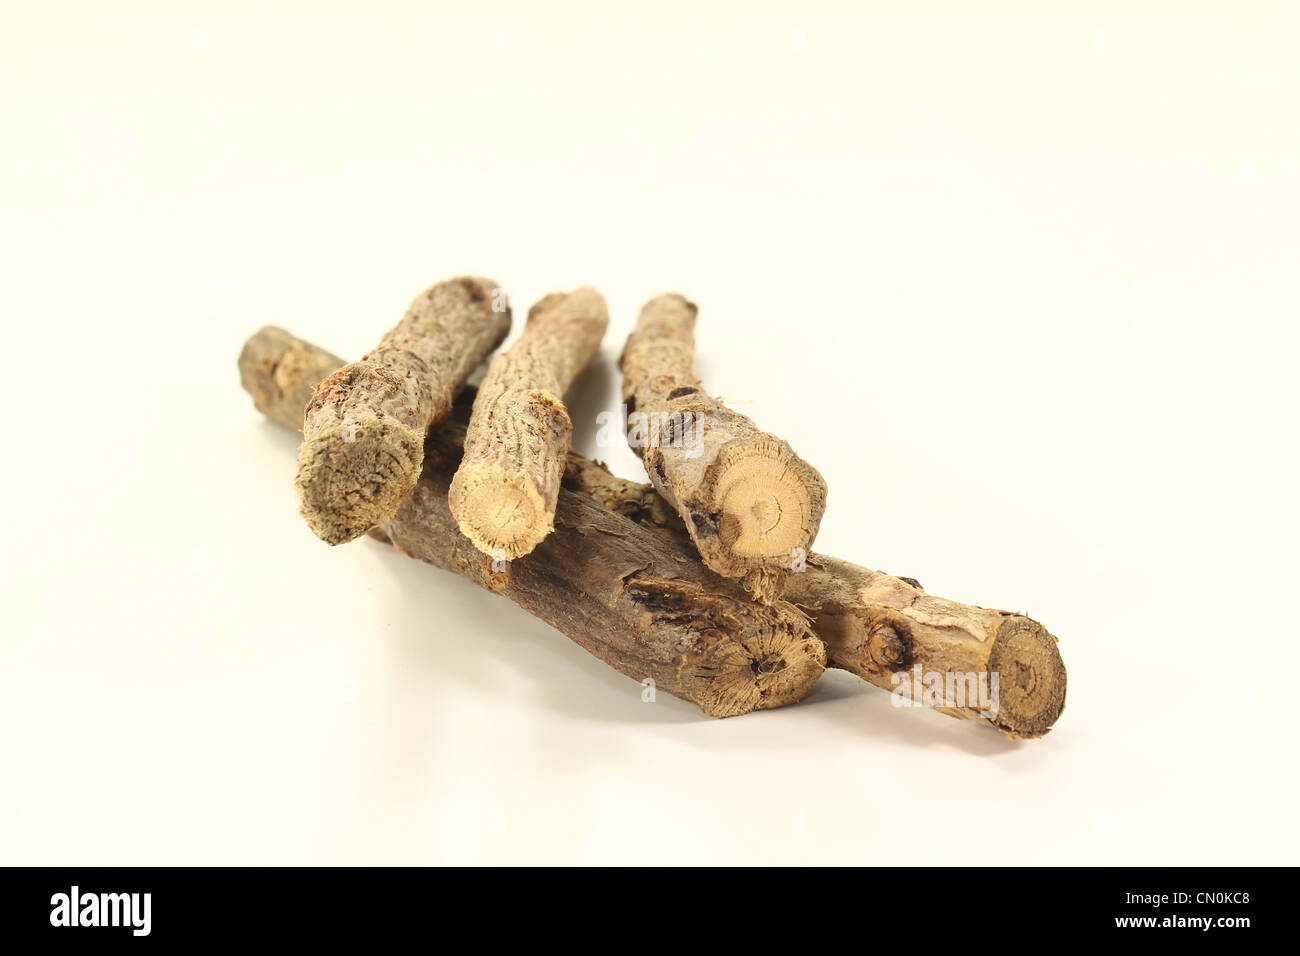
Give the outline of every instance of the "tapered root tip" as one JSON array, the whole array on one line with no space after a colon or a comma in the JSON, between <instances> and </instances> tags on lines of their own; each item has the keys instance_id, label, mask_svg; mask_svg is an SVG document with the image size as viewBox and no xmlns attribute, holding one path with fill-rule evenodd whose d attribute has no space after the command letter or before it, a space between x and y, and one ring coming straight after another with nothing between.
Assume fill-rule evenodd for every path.
<instances>
[{"instance_id":1,"label":"tapered root tip","mask_svg":"<svg viewBox=\"0 0 1300 956\"><path fill-rule=\"evenodd\" d=\"M299 471L295 483L301 512L316 535L333 546L350 541L392 518L401 502L415 489L423 463L423 436L410 427L390 422L345 420L342 424L305 442L300 452Z\"/></svg>"},{"instance_id":2,"label":"tapered root tip","mask_svg":"<svg viewBox=\"0 0 1300 956\"><path fill-rule=\"evenodd\" d=\"M1027 617L1008 617L1000 627L990 654L989 671L998 678L997 711L992 723L1011 736L1029 738L1043 736L1063 712L1066 690L1066 671L1054 637L1039 623Z\"/></svg>"},{"instance_id":3,"label":"tapered root tip","mask_svg":"<svg viewBox=\"0 0 1300 956\"><path fill-rule=\"evenodd\" d=\"M795 703L805 696L824 670L826 661L824 644L806 628L788 629L765 628L740 638L723 641L713 647L704 658L689 665L688 683L700 682L706 689L705 696L697 702L705 714L714 717L726 717Z\"/></svg>"},{"instance_id":4,"label":"tapered root tip","mask_svg":"<svg viewBox=\"0 0 1300 956\"><path fill-rule=\"evenodd\" d=\"M457 471L449 491L450 509L461 531L479 551L492 558L512 560L529 553L553 531L554 509L548 509L532 478L522 471L506 468L494 461L475 464L465 464Z\"/></svg>"},{"instance_id":5,"label":"tapered root tip","mask_svg":"<svg viewBox=\"0 0 1300 956\"><path fill-rule=\"evenodd\" d=\"M795 454L785 442L769 436L734 442L725 447L711 468L707 481L711 481L713 506L719 514L718 527L721 541L733 555L744 561L787 565L800 556L795 549L807 551L816 535L825 506L826 486L820 474Z\"/></svg>"}]
</instances>

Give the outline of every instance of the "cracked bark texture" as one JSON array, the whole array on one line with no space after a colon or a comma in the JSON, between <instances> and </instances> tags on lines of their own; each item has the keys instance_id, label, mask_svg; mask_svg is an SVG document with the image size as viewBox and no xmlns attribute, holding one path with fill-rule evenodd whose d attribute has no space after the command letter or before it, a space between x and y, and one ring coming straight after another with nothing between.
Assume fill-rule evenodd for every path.
<instances>
[{"instance_id":1,"label":"cracked bark texture","mask_svg":"<svg viewBox=\"0 0 1300 956\"><path fill-rule=\"evenodd\" d=\"M1043 736L1063 711L1067 677L1055 638L1039 623L1021 614L968 605L927 594L915 580L892 576L820 554L810 554L804 572L790 574L786 597L808 613L829 665L853 673L876 686L893 692L920 667L923 673L999 673L998 712L988 715L981 706L939 706L939 712L992 727L1014 738ZM697 565L683 521L653 487L613 476L604 465L570 452L562 485L564 500L576 495L599 513L628 520L677 555L673 560ZM308 386L297 378L328 374L341 360L278 329L268 327L249 340L240 359L241 379L259 409L274 421L292 428L299 423L295 402ZM512 575L494 575L482 568L470 577L493 589L505 587ZM453 445L459 436L454 421L443 430Z\"/></svg>"},{"instance_id":2,"label":"cracked bark texture","mask_svg":"<svg viewBox=\"0 0 1300 956\"><path fill-rule=\"evenodd\" d=\"M741 579L745 589L761 602L772 602L780 596L787 573L810 548L825 509L827 487L821 475L795 454L787 442L760 430L749 418L733 411L704 391L693 371L695 305L678 294L664 294L647 302L621 356L624 401L628 411L628 441L643 461L652 484L681 517L705 564L725 577Z\"/></svg>"},{"instance_id":3,"label":"cracked bark texture","mask_svg":"<svg viewBox=\"0 0 1300 956\"><path fill-rule=\"evenodd\" d=\"M489 561L459 532L447 502L450 483L461 457L469 411L467 390L448 421L427 436L422 476L391 520L371 533L404 553L466 577L490 591L504 595L622 673L638 681L653 680L657 689L696 703L708 716L726 717L801 700L825 667L825 649L807 625L807 618L790 605L767 607L752 602L734 582L719 577L700 565L688 540L671 536L605 509L589 497L561 489L553 533L528 555L510 564L508 574L492 574ZM299 389L275 374L284 362L306 350L310 360L297 359L295 367L314 370L340 361L322 350L290 341L280 329L264 329L249 340L240 359L241 378L261 411L282 425L296 429L301 420L292 402Z\"/></svg>"},{"instance_id":4,"label":"cracked bark texture","mask_svg":"<svg viewBox=\"0 0 1300 956\"><path fill-rule=\"evenodd\" d=\"M900 578L814 553L807 558L807 571L789 576L786 598L808 610L833 666L852 671L873 684L892 691L898 688L909 702L920 705L931 692L930 675L942 675L945 684L936 709L952 716L983 721L1014 737L1034 738L1046 734L1064 709L1067 677L1056 639L1041 623L1021 614L963 604L930 595L913 579ZM949 675L986 675L988 691L945 679Z\"/></svg>"},{"instance_id":5,"label":"cracked bark texture","mask_svg":"<svg viewBox=\"0 0 1300 956\"><path fill-rule=\"evenodd\" d=\"M939 674L945 686L935 709L950 716L978 721L1019 739L1040 737L1050 729L1063 711L1067 680L1056 639L1043 625L1025 615L960 603L925 593L917 580L893 576L813 552L807 557L805 570L787 576L784 598L809 613L815 631L826 646L829 666L846 670L883 689L897 691L910 703L923 704L932 691L924 682ZM604 507L672 534L687 535L681 519L650 486L617 478L602 465L573 454L565 478L565 486L593 497ZM956 675L976 675L976 684L958 682ZM978 684L980 674L986 675L985 692ZM992 677L998 675L995 695Z\"/></svg>"},{"instance_id":6,"label":"cracked bark texture","mask_svg":"<svg viewBox=\"0 0 1300 956\"><path fill-rule=\"evenodd\" d=\"M510 328L510 308L496 284L488 279L462 277L435 284L415 299L400 323L384 336L377 347L359 360L336 371L317 385L306 407L302 425L303 437L295 486L304 518L317 536L333 546L353 539L392 516L401 500L411 492L420 474L424 440L428 430L445 419L470 373L502 342Z\"/></svg>"},{"instance_id":7,"label":"cracked bark texture","mask_svg":"<svg viewBox=\"0 0 1300 956\"><path fill-rule=\"evenodd\" d=\"M571 293L551 293L531 308L522 336L509 350L494 357L477 392L467 430L464 455L450 486L450 507L461 532L484 554L509 561L530 553L553 529L560 483L574 430L562 398L578 373L595 356L608 323L606 302L594 289L584 288Z\"/></svg>"}]
</instances>

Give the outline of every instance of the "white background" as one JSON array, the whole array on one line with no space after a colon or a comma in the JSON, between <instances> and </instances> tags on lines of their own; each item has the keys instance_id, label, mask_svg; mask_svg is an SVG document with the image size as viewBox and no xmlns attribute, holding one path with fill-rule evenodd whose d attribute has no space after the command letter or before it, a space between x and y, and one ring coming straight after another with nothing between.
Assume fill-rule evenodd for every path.
<instances>
[{"instance_id":1,"label":"white background","mask_svg":"<svg viewBox=\"0 0 1300 956\"><path fill-rule=\"evenodd\" d=\"M1294 11L1285 4L843 4L359 4L351 13L265 4L22 5L8 10L0 52L0 263L5 376L0 675L0 862L54 864L374 862L1296 863L1297 336L1300 184ZM235 361L245 336L272 323L355 358L433 281L468 272L499 280L520 316L545 292L592 283L608 297L612 319L602 358L569 396L580 448L639 480L640 464L624 447L596 448L596 412L617 407L616 354L648 296L677 289L699 303L698 366L708 387L794 445L831 487L817 549L919 580L936 595L1031 613L1059 636L1070 679L1066 711L1048 738L1022 743L933 713L892 708L890 694L830 671L802 705L718 722L665 695L646 705L638 687L501 598L366 540L332 550L313 538L294 508L295 437L262 421L239 387Z\"/></svg>"}]
</instances>

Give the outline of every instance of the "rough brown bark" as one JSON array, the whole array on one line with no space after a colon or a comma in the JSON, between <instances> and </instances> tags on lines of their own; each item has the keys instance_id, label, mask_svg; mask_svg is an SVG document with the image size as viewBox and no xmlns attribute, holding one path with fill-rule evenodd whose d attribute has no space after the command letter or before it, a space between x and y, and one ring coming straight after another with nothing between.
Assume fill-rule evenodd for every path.
<instances>
[{"instance_id":1,"label":"rough brown bark","mask_svg":"<svg viewBox=\"0 0 1300 956\"><path fill-rule=\"evenodd\" d=\"M605 300L594 289L584 288L568 294L554 293L534 304L521 337L509 350L494 357L477 392L467 430L464 456L450 486L450 508L460 529L479 550L493 558L512 560L529 553L553 530L558 491L574 429L561 398L579 371L595 357L609 320Z\"/></svg>"},{"instance_id":2,"label":"rough brown bark","mask_svg":"<svg viewBox=\"0 0 1300 956\"><path fill-rule=\"evenodd\" d=\"M564 489L559 493L554 532L530 554L511 563L508 575L492 575L489 562L459 533L448 505L449 484L460 459L468 410L467 395L457 404L453 418L427 436L422 477L390 521L371 532L409 555L454 572L507 597L625 675L697 704L709 716L724 717L798 701L824 669L824 647L808 627L806 617L789 605L766 607L750 601L737 585L710 572L699 563L688 540L668 535L605 509L591 498ZM279 329L264 329L247 342L240 360L241 378L260 409L279 424L297 428L301 419L293 404L302 389L288 381L284 366L316 370L342 361L293 339Z\"/></svg>"},{"instance_id":3,"label":"rough brown bark","mask_svg":"<svg viewBox=\"0 0 1300 956\"><path fill-rule=\"evenodd\" d=\"M918 703L925 703L927 675L944 674L944 696L948 696L947 674L999 674L998 707L991 715L979 702L938 706L941 712L994 727L1013 737L1035 738L1046 733L1063 710L1067 679L1055 638L1039 623L1022 615L963 604L929 595L912 579L895 577L814 553L803 572L790 574L786 596L810 613L813 627L826 649L828 663ZM563 501L576 497L613 518L628 519L671 551L668 541L676 540L678 559L695 564L685 527L675 512L651 486L618 478L601 465L571 451L563 480ZM258 408L274 420L293 428L297 423L295 404L305 386L294 377L324 374L342 361L277 329L264 329L251 339L240 359L241 377ZM490 587L492 575L483 569L468 576ZM454 444L454 423L443 430ZM923 686L913 686L919 666Z\"/></svg>"},{"instance_id":4,"label":"rough brown bark","mask_svg":"<svg viewBox=\"0 0 1300 956\"><path fill-rule=\"evenodd\" d=\"M429 429L446 418L467 377L505 337L510 327L510 309L493 281L463 277L437 283L415 299L402 321L382 338L378 347L356 362L337 370L315 388L305 413L296 487L303 515L314 532L331 545L352 540L393 515L400 501L411 492L420 473L424 439Z\"/></svg>"},{"instance_id":5,"label":"rough brown bark","mask_svg":"<svg viewBox=\"0 0 1300 956\"><path fill-rule=\"evenodd\" d=\"M808 555L805 570L787 576L784 598L810 613L815 631L827 647L828 665L851 672L897 695L908 706L928 705L950 716L980 721L1014 737L1034 738L1044 735L1063 711L1067 676L1055 639L1039 622L1020 614L968 605L927 594L914 579L900 578L815 553ZM687 534L681 520L649 486L616 478L602 465L572 454L564 486L594 497L603 507L680 536Z\"/></svg>"},{"instance_id":6,"label":"rough brown bark","mask_svg":"<svg viewBox=\"0 0 1300 956\"><path fill-rule=\"evenodd\" d=\"M915 580L895 577L815 553L808 558L806 572L789 576L785 597L809 610L819 637L825 642L830 662L896 694L910 705L929 704L952 716L984 721L1012 736L1033 738L1045 734L1063 711L1066 689L1066 672L1054 637L1041 623L1020 614L963 604L927 594ZM962 683L961 675L974 675L974 682Z\"/></svg>"},{"instance_id":7,"label":"rough brown bark","mask_svg":"<svg viewBox=\"0 0 1300 956\"><path fill-rule=\"evenodd\" d=\"M621 357L629 443L642 459L654 487L680 515L705 564L725 577L741 579L747 591L766 603L779 598L786 574L810 548L825 509L826 485L820 474L796 455L785 441L759 430L753 422L704 392L693 370L695 306L678 294L658 295L645 305Z\"/></svg>"}]
</instances>

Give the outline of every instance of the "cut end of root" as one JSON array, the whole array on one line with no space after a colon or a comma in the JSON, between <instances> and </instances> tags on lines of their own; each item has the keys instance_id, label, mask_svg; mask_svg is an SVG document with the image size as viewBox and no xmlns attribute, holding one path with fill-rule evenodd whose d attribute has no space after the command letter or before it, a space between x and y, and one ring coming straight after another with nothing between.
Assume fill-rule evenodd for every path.
<instances>
[{"instance_id":1,"label":"cut end of root","mask_svg":"<svg viewBox=\"0 0 1300 956\"><path fill-rule=\"evenodd\" d=\"M806 552L815 537L825 507L826 485L820 474L791 451L788 444L769 435L727 444L709 470L713 508L719 514L718 525L720 541L741 562L789 566L798 556L796 549Z\"/></svg>"},{"instance_id":2,"label":"cut end of root","mask_svg":"<svg viewBox=\"0 0 1300 956\"><path fill-rule=\"evenodd\" d=\"M726 717L795 703L806 695L826 667L825 645L805 627L790 629L766 629L742 638L723 641L713 647L703 659L692 664L687 683L700 683L706 691L697 701L704 713L712 717Z\"/></svg>"},{"instance_id":3,"label":"cut end of root","mask_svg":"<svg viewBox=\"0 0 1300 956\"><path fill-rule=\"evenodd\" d=\"M401 502L415 489L423 462L423 436L405 425L375 422L346 422L304 444L300 452L299 471L295 483L303 516L315 534L332 546L350 541L392 518Z\"/></svg>"},{"instance_id":4,"label":"cut end of root","mask_svg":"<svg viewBox=\"0 0 1300 956\"><path fill-rule=\"evenodd\" d=\"M998 676L998 704L993 723L1005 732L1015 737L1029 738L1043 736L1051 727L1063 711L1066 689L1066 671L1054 637L1039 623L1027 617L1008 617L1000 627L989 660L989 671Z\"/></svg>"},{"instance_id":5,"label":"cut end of root","mask_svg":"<svg viewBox=\"0 0 1300 956\"><path fill-rule=\"evenodd\" d=\"M450 509L461 531L479 551L494 559L512 560L529 553L553 531L554 510L547 508L533 480L524 472L506 468L495 462L463 464L454 477L449 493Z\"/></svg>"}]
</instances>

